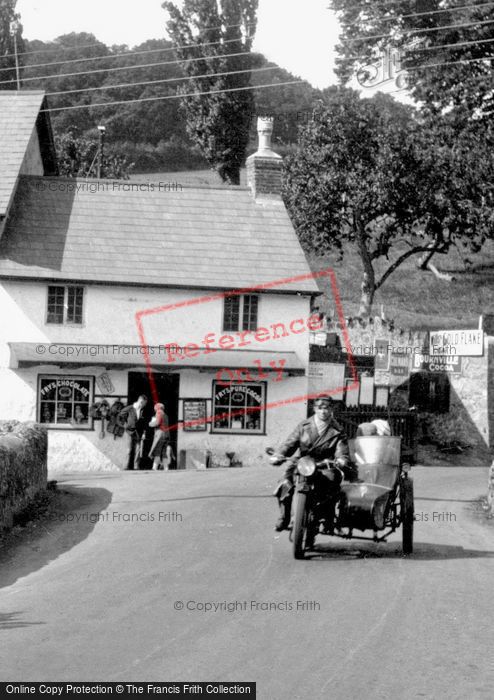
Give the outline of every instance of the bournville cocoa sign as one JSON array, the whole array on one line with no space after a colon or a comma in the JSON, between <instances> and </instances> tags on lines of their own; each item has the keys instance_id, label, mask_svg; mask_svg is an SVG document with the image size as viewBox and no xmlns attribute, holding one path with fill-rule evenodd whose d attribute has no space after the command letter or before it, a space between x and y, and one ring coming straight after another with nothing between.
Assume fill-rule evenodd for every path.
<instances>
[{"instance_id":1,"label":"bournville cocoa sign","mask_svg":"<svg viewBox=\"0 0 494 700\"><path fill-rule=\"evenodd\" d=\"M424 370L433 372L461 373L462 364L461 355L432 355L415 353L413 357L413 370Z\"/></svg>"}]
</instances>

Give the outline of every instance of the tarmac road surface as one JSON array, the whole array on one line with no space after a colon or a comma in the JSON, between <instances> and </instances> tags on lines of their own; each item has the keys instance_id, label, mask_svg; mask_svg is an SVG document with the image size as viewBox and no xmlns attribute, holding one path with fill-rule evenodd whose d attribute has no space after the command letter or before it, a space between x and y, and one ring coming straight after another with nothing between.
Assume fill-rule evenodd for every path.
<instances>
[{"instance_id":1,"label":"tarmac road surface","mask_svg":"<svg viewBox=\"0 0 494 700\"><path fill-rule=\"evenodd\" d=\"M474 503L486 491L486 468L414 468L416 524L414 556L402 558L399 532L385 544L320 537L317 550L305 561L294 561L286 533L274 533L275 501L270 495L280 472L261 464L250 468L193 472L156 472L68 475L58 479L64 505L32 530L24 533L0 555L0 681L44 681L202 681L257 682L257 697L266 700L441 698L494 698L492 593L494 582L494 529Z\"/></svg>"}]
</instances>

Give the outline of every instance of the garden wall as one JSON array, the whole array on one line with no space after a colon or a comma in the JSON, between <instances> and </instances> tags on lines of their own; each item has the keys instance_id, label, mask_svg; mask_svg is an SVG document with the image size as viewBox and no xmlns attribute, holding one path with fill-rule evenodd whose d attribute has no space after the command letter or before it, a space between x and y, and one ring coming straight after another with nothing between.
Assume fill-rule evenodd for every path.
<instances>
[{"instance_id":1,"label":"garden wall","mask_svg":"<svg viewBox=\"0 0 494 700\"><path fill-rule=\"evenodd\" d=\"M449 444L459 443L483 463L488 464L494 447L494 339L484 334L484 355L479 357L463 357L461 374L448 374L450 385L450 411L444 414L420 413L419 417L424 433L433 444L447 448ZM347 328L348 338L354 355L375 355L376 339L387 340L394 353L406 353L410 355L428 348L428 334L424 331L409 331L395 328L393 322L384 321L377 317L368 322L358 319L347 319ZM402 410L408 408L408 379L401 385L391 387L390 406L395 409ZM329 321L326 330L338 334L341 345L345 349L344 332L340 323Z\"/></svg>"}]
</instances>

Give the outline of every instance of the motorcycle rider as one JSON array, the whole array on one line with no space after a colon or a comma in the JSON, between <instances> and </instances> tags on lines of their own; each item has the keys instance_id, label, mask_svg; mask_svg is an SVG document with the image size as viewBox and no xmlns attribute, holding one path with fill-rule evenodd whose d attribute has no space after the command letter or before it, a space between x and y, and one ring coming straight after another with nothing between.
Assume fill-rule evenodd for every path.
<instances>
[{"instance_id":1,"label":"motorcycle rider","mask_svg":"<svg viewBox=\"0 0 494 700\"><path fill-rule=\"evenodd\" d=\"M311 456L317 463L326 460L335 460L335 465L321 471L321 475L327 480L328 494L335 497L330 500L336 503L340 490L340 485L344 477L351 481L357 477L357 472L350 460L348 445L346 437L341 431L341 427L335 421L333 411L333 401L330 396L322 395L314 401L314 415L298 424L276 453L271 456L270 461L273 465L279 465L299 449L299 456ZM289 528L294 488L295 461L289 461L283 477L274 494L279 499L280 515L275 527L276 532ZM330 517L326 524L326 530L332 530L332 521Z\"/></svg>"}]
</instances>

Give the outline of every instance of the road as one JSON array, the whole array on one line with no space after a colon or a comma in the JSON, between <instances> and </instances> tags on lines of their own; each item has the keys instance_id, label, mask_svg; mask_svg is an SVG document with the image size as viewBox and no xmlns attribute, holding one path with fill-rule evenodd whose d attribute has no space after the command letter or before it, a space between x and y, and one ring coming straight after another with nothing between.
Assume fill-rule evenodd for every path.
<instances>
[{"instance_id":1,"label":"road","mask_svg":"<svg viewBox=\"0 0 494 700\"><path fill-rule=\"evenodd\" d=\"M486 468L414 468L417 513L415 555L403 559L397 534L385 544L322 538L318 551L306 561L294 561L286 533L274 533L275 501L270 495L278 474L272 467L258 465L250 468L197 472L86 474L59 477L61 506L31 532L26 532L1 554L0 681L257 681L258 698L265 700L440 698L493 698L494 688L492 592L494 583L494 529L476 510L474 501L485 491ZM203 609L216 602L216 611Z\"/></svg>"}]
</instances>

